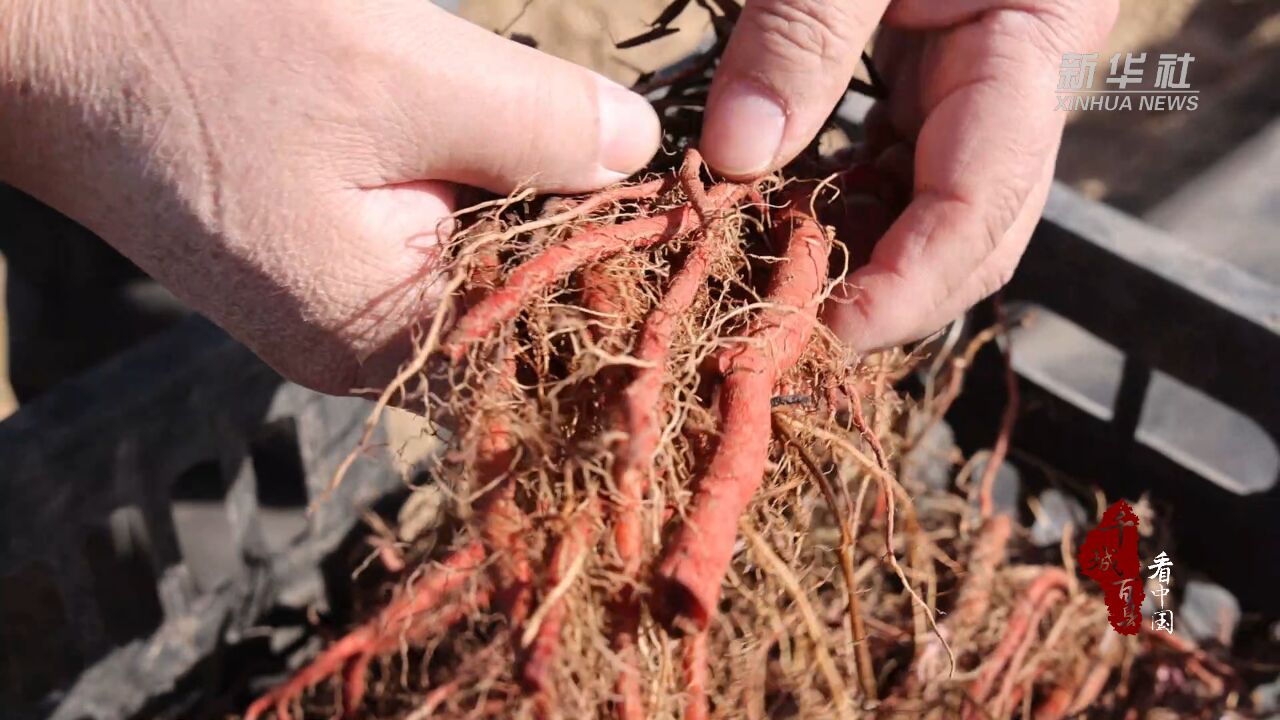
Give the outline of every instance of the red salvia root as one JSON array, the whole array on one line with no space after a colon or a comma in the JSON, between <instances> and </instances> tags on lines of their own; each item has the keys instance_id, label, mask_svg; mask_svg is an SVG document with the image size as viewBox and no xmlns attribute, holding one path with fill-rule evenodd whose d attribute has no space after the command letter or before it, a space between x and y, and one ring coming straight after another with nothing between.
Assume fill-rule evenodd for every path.
<instances>
[{"instance_id":1,"label":"red salvia root","mask_svg":"<svg viewBox=\"0 0 1280 720\"><path fill-rule=\"evenodd\" d=\"M707 697L709 680L708 631L704 628L682 639L683 647L682 669L685 687L685 720L706 720L710 717Z\"/></svg>"},{"instance_id":2,"label":"red salvia root","mask_svg":"<svg viewBox=\"0 0 1280 720\"><path fill-rule=\"evenodd\" d=\"M634 355L642 364L625 390L622 399L626 434L618 449L613 475L620 498L614 525L614 537L627 575L634 576L640 568L642 527L640 512L646 477L661 439L663 420L662 396L671 344L679 322L688 311L708 279L712 264L723 249L724 239L717 236L717 223L711 214L716 208L703 188L698 175L701 164L700 156L691 149L681 172L681 184L692 200L697 213L704 218L704 228L681 268L673 277L664 296L644 322Z\"/></svg>"},{"instance_id":3,"label":"red salvia root","mask_svg":"<svg viewBox=\"0 0 1280 720\"><path fill-rule=\"evenodd\" d=\"M347 693L357 699L363 695L363 674L369 659L397 646L406 634L420 634L443 630L462 617L462 613L445 614L436 622L422 627L421 622L426 614L438 607L446 597L460 589L473 579L485 558L485 549L478 543L473 543L458 550L441 564L440 568L426 575L410 587L374 618L336 642L284 684L255 701L246 712L246 720L254 720L270 709L274 709L278 720L288 720L291 716L289 706L309 688L332 676L346 673L349 667L352 674L344 684ZM473 592L470 601L476 608L483 607L488 596L482 585Z\"/></svg>"},{"instance_id":4,"label":"red salvia root","mask_svg":"<svg viewBox=\"0 0 1280 720\"><path fill-rule=\"evenodd\" d=\"M671 187L670 178L661 178L634 185L622 185L602 190L581 201L561 201L561 210L532 221L506 230L498 237L508 239L523 233L541 230L573 221L604 207L621 202L655 198Z\"/></svg>"},{"instance_id":5,"label":"red salvia root","mask_svg":"<svg viewBox=\"0 0 1280 720\"><path fill-rule=\"evenodd\" d=\"M687 204L652 216L639 218L614 225L587 229L560 244L549 247L538 256L515 269L504 286L471 309L461 318L445 344L450 359L456 362L462 358L470 346L488 337L495 329L516 316L529 300L537 294L581 267L629 248L641 248L658 242L682 239L699 227L699 219L696 211ZM715 186L707 195L711 203L717 210L723 211L736 206L749 191L749 186L728 183Z\"/></svg>"},{"instance_id":6,"label":"red salvia root","mask_svg":"<svg viewBox=\"0 0 1280 720\"><path fill-rule=\"evenodd\" d=\"M942 624L943 632L954 637L960 629L976 626L989 611L991 601L991 591L997 572L1004 563L1012 531L1012 521L1007 515L996 515L985 521L974 543L967 570L961 582L955 607ZM934 636L922 651L916 652L904 684L895 700L915 698L938 671L938 664L943 651L942 641Z\"/></svg>"},{"instance_id":7,"label":"red salvia root","mask_svg":"<svg viewBox=\"0 0 1280 720\"><path fill-rule=\"evenodd\" d=\"M476 492L471 542L285 683L253 704L246 717L254 720L272 708L281 719L307 689L331 677L341 678L343 711L348 717L361 706L372 660L430 636L489 606L506 618L510 632L488 642L486 658L512 653L514 672L464 663L428 694L416 717L447 704L481 712L512 712L504 703L517 698L538 717L562 717L579 676L561 676L576 661L567 642L582 642L573 612L584 589L607 589L600 626L616 671L610 709L623 720L648 718L641 654L641 621L647 608L678 641L677 685L685 691L684 716L693 720L710 717L713 691L726 687L710 670L725 641L712 628L739 532L750 535L751 520L740 521L765 479L773 438L801 437L774 429L773 396L804 396L853 413L857 430L874 457L867 471L892 478L888 456L901 447L881 444L881 407L873 430L864 418L857 376L822 376L811 385L800 368L827 361L823 350L807 356L827 286L833 238L814 216L815 190L787 190L784 208L768 210L759 187L728 183L704 187L699 154L690 150L679 173L661 179L603 191L578 202L547 205L542 218L505 229L495 220L471 269L476 288L463 299L468 307L438 349L455 375L472 350L485 343L485 359L469 358L464 377L488 379L469 393L499 401L464 419L468 437L456 455ZM675 402L688 402L686 393L672 397L673 363L689 357L682 331L708 327L694 311L743 238L748 261L756 263L759 236L745 236L734 220L745 200L761 206L777 258L759 261L769 279L760 306L741 308L742 331L712 338L721 348L700 366L696 405L682 406L680 471L694 475L692 500L672 497L667 473L655 474ZM568 399L588 409L573 437L596 443L583 484L570 477L565 490L537 489L537 478L555 485L558 469L529 462L540 439L537 409L526 415L530 375L549 372L530 358L559 354L548 338L561 331L558 300L540 304L542 296L572 276L581 314L565 313L578 346L594 346L607 365L585 365L593 397ZM1002 637L968 688L968 718L1009 711L1046 669L1041 658L1027 660L1042 621L1065 595L1066 575L1049 567L1023 589ZM946 624L954 629L983 625L1012 534L1011 518L991 513L987 490L982 491L984 519ZM884 621L852 610L853 646L844 657L858 671L867 701L877 696L867 626L880 642L921 641L922 633L885 635ZM640 304L651 297L622 278L653 278L656 273L635 250L680 240L683 259L643 318ZM819 620L810 608L806 630L828 662L825 691L843 711L851 709ZM1053 718L1088 694L1096 679L1077 675L1051 691L1036 713ZM927 671L946 642L930 640L906 674L907 694L890 693L895 712L913 711L899 704L935 674ZM500 280L500 253L520 246L501 243L530 232L537 250ZM884 489L877 497L892 554L894 501L911 502L881 479ZM645 532L682 514L651 569ZM497 699L457 695L481 677L507 677ZM857 597L852 554L844 570L850 607ZM925 543L926 532L908 512L908 542ZM913 554L913 575L941 552ZM576 222L564 240L543 246L544 239ZM812 474L825 479L817 462L797 445ZM635 203L611 218L595 215L619 203ZM645 516L655 486L666 500ZM741 293L711 297L708 303L741 302ZM794 581L788 594L803 599L806 588ZM881 372L876 382L878 398L886 383ZM557 519L550 507L567 508Z\"/></svg>"},{"instance_id":8,"label":"red salvia root","mask_svg":"<svg viewBox=\"0 0 1280 720\"><path fill-rule=\"evenodd\" d=\"M476 500L476 523L482 543L493 556L489 569L497 594L494 599L500 610L511 619L515 628L528 613L531 600L533 572L525 536L528 526L527 519L517 500L517 476L515 466L519 445L508 417L494 412L479 425L486 430L478 440L474 465L476 472L475 489L484 493ZM517 397L516 379L517 365L514 355L506 353L499 360L498 392L503 396Z\"/></svg>"},{"instance_id":9,"label":"red salvia root","mask_svg":"<svg viewBox=\"0 0 1280 720\"><path fill-rule=\"evenodd\" d=\"M1064 597L1069 583L1067 575L1061 568L1047 567L1028 585L1021 600L1010 617L1004 634L999 644L989 659L983 663L978 678L970 685L969 694L974 703L981 704L985 701L997 678L1007 667L1006 683L1001 692L1005 698L1011 690L1011 683L1018 670L1018 666L1028 650L1040 621L1056 602ZM971 707L968 718L975 720L984 715L979 709Z\"/></svg>"},{"instance_id":10,"label":"red salvia root","mask_svg":"<svg viewBox=\"0 0 1280 720\"><path fill-rule=\"evenodd\" d=\"M953 622L958 625L972 625L988 611L991 599L990 594L996 572L1004 563L1012 530L1012 520L1006 515L995 515L984 522L973 550L970 566L961 589Z\"/></svg>"},{"instance_id":11,"label":"red salvia root","mask_svg":"<svg viewBox=\"0 0 1280 720\"><path fill-rule=\"evenodd\" d=\"M678 324L689 310L709 277L712 265L725 250L726 238L722 236L714 202L710 199L700 179L701 157L695 150L689 150L680 173L680 183L704 226L682 266L669 283L665 294L646 319L641 329L634 355L642 364L622 394L621 415L626 433L616 449L613 476L618 497L613 518L613 535L625 578L637 579L642 561L643 525L642 510L649 469L661 440L664 416L662 397L671 345ZM626 597L618 598L613 643L621 663L618 683L619 715L624 718L644 717L634 646L639 623L639 610L629 589Z\"/></svg>"},{"instance_id":12,"label":"red salvia root","mask_svg":"<svg viewBox=\"0 0 1280 720\"><path fill-rule=\"evenodd\" d=\"M782 261L774 269L765 300L769 303L746 334L746 342L721 354L718 360L724 380L720 393L721 436L707 470L699 480L691 511L671 542L656 575L660 609L669 628L674 630L677 618L689 618L699 630L706 628L718 602L721 584L729 564L737 534L737 522L764 477L771 432L771 397L777 379L797 362L814 329L818 307L826 280L831 241L823 227L809 213L809 195L798 195L778 215L779 244L786 246Z\"/></svg>"},{"instance_id":13,"label":"red salvia root","mask_svg":"<svg viewBox=\"0 0 1280 720\"><path fill-rule=\"evenodd\" d=\"M594 503L569 521L569 529L558 541L552 553L546 580L548 594L519 639L524 655L521 680L535 692L535 709L541 717L556 717L556 700L551 681L551 671L559 648L561 631L565 618L563 595L573 581L597 539L595 529L599 515Z\"/></svg>"},{"instance_id":14,"label":"red salvia root","mask_svg":"<svg viewBox=\"0 0 1280 720\"><path fill-rule=\"evenodd\" d=\"M470 347L513 318L534 295L579 269L629 248L683 238L700 228L704 231L640 336L638 355L656 370L642 374L631 384L643 391L653 385L660 396L667 350L679 316L688 309L706 279L719 248L707 218L733 209L752 189L738 184L722 184L706 192L697 176L701 163L695 152L691 153L681 180L691 203L608 227L590 228L548 249L513 271L505 284L473 302L445 343L446 354L456 363ZM473 459L478 487L487 489L475 504L479 541L449 560L451 564L489 560L489 582L472 594L472 603L456 603L444 609L442 625L454 622L492 599L525 636L516 639L525 650L521 677L535 692L535 707L542 716L553 716L555 703L549 677L564 620L563 593L573 579L571 570L595 544L595 511L584 512L554 547L546 580L551 590L542 607L530 618L534 572L524 538L528 521L517 501L515 466L518 441L504 416L491 417ZM398 647L407 634L403 628L379 635L391 619L409 623L439 602L437 585L454 575L432 575L413 589L416 602L391 606L374 621L347 636L284 685L253 704L248 715L253 719L272 706L280 718L288 718L288 704L313 684L339 673L343 678L344 713L351 714L362 702L368 665L379 654ZM615 535L627 574L635 575L639 568L643 477L623 463ZM666 179L607 191L540 220L513 229L527 233L590 214L593 210L621 201L654 198L670 185ZM624 669L619 683L624 697L619 713L625 717L641 715L638 674ZM604 283L589 282L584 289L584 302L607 314L618 309ZM648 421L632 411L628 419L647 452L626 452L628 458L652 454L660 437L644 432ZM477 284L492 284L497 259L490 251L474 267ZM500 383L514 392L515 359L508 354L498 361L504 366ZM634 644L636 611L623 621L622 650ZM692 647L705 667L706 637Z\"/></svg>"},{"instance_id":15,"label":"red salvia root","mask_svg":"<svg viewBox=\"0 0 1280 720\"><path fill-rule=\"evenodd\" d=\"M1036 707L1034 713L1035 720L1059 720L1066 717L1078 690L1090 669L1088 656L1080 656L1067 670L1064 677L1055 684L1044 698Z\"/></svg>"},{"instance_id":16,"label":"red salvia root","mask_svg":"<svg viewBox=\"0 0 1280 720\"><path fill-rule=\"evenodd\" d=\"M475 463L481 489L492 481L498 482L478 503L482 539L452 554L438 571L428 573L408 588L399 601L392 603L365 625L349 633L279 687L254 702L246 712L246 720L254 720L269 708L274 708L278 720L290 720L289 705L317 683L340 673L343 679L343 716L350 717L363 701L367 668L375 656L398 648L403 640L444 630L473 613L488 606L494 586L507 589L499 601L509 615L523 617L531 571L520 535L524 515L514 501L515 485L510 475L517 445L504 419L490 421L486 435L480 442ZM422 627L424 615L440 606L443 596L456 590L473 578L480 566L495 553L499 561L490 565L490 574L496 576L496 582L480 584L467 598L456 599L442 609L438 622ZM503 384L509 386L514 379L514 362L505 358Z\"/></svg>"}]
</instances>

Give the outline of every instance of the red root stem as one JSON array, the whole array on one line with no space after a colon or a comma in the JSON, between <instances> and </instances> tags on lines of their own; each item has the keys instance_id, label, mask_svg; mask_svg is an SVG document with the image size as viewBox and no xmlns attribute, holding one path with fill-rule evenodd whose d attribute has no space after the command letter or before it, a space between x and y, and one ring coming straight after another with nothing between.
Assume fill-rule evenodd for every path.
<instances>
[{"instance_id":1,"label":"red root stem","mask_svg":"<svg viewBox=\"0 0 1280 720\"><path fill-rule=\"evenodd\" d=\"M1008 543L1012 534L1012 519L1005 515L992 516L985 522L974 545L968 574L965 578L957 603L957 608L952 620L957 626L974 625L987 613L990 605L990 591L997 569L1003 564L1007 554Z\"/></svg>"},{"instance_id":2,"label":"red root stem","mask_svg":"<svg viewBox=\"0 0 1280 720\"><path fill-rule=\"evenodd\" d=\"M1020 396L1017 376L1012 365L1012 344L1008 343L1004 350L1003 357L1006 392L1006 404L1002 414L1000 429L994 446L985 466L979 485L980 511L982 519L990 518L994 512L993 489L996 478L1008 452L1010 441L1019 412ZM997 307L1002 317L1003 312L997 299Z\"/></svg>"},{"instance_id":3,"label":"red root stem","mask_svg":"<svg viewBox=\"0 0 1280 720\"><path fill-rule=\"evenodd\" d=\"M246 711L245 720L254 720L273 707L279 720L290 720L289 705L309 688L334 675L343 674L345 691L344 707L349 713L364 695L364 674L370 659L380 653L397 647L405 634L420 635L449 627L471 611L487 602L489 593L483 588L478 589L469 603L456 604L459 609L424 625L422 616L438 606L443 597L459 589L473 577L487 554L481 543L473 543L460 549L443 562L442 567L422 578L375 617L339 640L285 683L255 701Z\"/></svg>"},{"instance_id":4,"label":"red root stem","mask_svg":"<svg viewBox=\"0 0 1280 720\"><path fill-rule=\"evenodd\" d=\"M639 574L643 552L643 501L652 460L661 440L664 410L661 402L671 344L680 318L686 315L708 278L712 264L722 250L723 240L717 233L716 204L709 198L700 178L701 158L696 150L689 149L680 174L681 185L703 224L703 233L668 286L666 293L646 319L639 334L635 355L643 364L623 393L621 414L626 432L615 456L613 475L618 497L613 520L613 533L625 576L633 578ZM627 719L644 717L635 645L639 622L639 609L628 595L617 602L613 645L622 665L618 680L619 716Z\"/></svg>"},{"instance_id":5,"label":"red root stem","mask_svg":"<svg viewBox=\"0 0 1280 720\"><path fill-rule=\"evenodd\" d=\"M771 305L762 311L748 332L746 342L721 354L717 360L724 378L719 401L723 429L713 457L698 486L688 518L675 535L657 572L659 607L666 625L675 631L678 618L689 618L698 629L705 629L714 612L736 540L738 520L763 479L771 434L771 395L778 378L797 362L813 331L820 298L827 276L830 239L822 226L808 212L809 195L801 195L779 214L777 225L786 252L770 280L766 301Z\"/></svg>"},{"instance_id":6,"label":"red root stem","mask_svg":"<svg viewBox=\"0 0 1280 720\"><path fill-rule=\"evenodd\" d=\"M495 329L516 316L524 305L537 294L582 266L604 258L631 247L645 247L663 241L683 238L700 226L698 213L687 204L660 213L605 227L591 228L569 238L561 244L547 248L538 256L515 269L504 286L473 307L461 318L445 344L450 358L455 362L461 359L472 345L488 337ZM735 206L748 194L749 186L725 183L714 187L707 195L716 211L723 211Z\"/></svg>"},{"instance_id":7,"label":"red root stem","mask_svg":"<svg viewBox=\"0 0 1280 720\"><path fill-rule=\"evenodd\" d=\"M517 477L511 472L518 443L505 416L490 420L490 433L480 442L480 454L477 463L479 481L502 478L495 487L481 498L478 504L479 530L485 545L495 560L489 567L492 585L497 589L494 605L508 618L514 636L529 616L534 596L533 569L526 537L528 530L528 518L517 502ZM503 383L514 384L516 366L513 357L507 356Z\"/></svg>"},{"instance_id":8,"label":"red root stem","mask_svg":"<svg viewBox=\"0 0 1280 720\"><path fill-rule=\"evenodd\" d=\"M686 703L684 716L685 720L708 720L709 712L707 695L709 676L708 642L709 638L708 630L704 629L685 638L683 652L683 670L685 682Z\"/></svg>"},{"instance_id":9,"label":"red root stem","mask_svg":"<svg viewBox=\"0 0 1280 720\"><path fill-rule=\"evenodd\" d=\"M634 185L625 185L601 190L580 201L561 201L562 210L506 231L508 238L517 234L548 228L575 220L606 206L621 202L655 198L671 186L670 178L661 178Z\"/></svg>"},{"instance_id":10,"label":"red root stem","mask_svg":"<svg viewBox=\"0 0 1280 720\"><path fill-rule=\"evenodd\" d=\"M614 468L614 480L620 496L618 516L614 525L614 534L626 575L635 575L639 571L642 531L640 509L648 472L661 439L663 414L661 398L672 340L680 318L686 315L708 278L712 264L723 249L723 238L716 237L715 204L708 196L698 176L701 160L696 150L689 150L681 174L681 182L696 211L704 220L704 234L688 255L683 266L672 279L664 296L646 319L640 332L635 355L645 365L637 370L623 397L626 439L622 442Z\"/></svg>"},{"instance_id":11,"label":"red root stem","mask_svg":"<svg viewBox=\"0 0 1280 720\"><path fill-rule=\"evenodd\" d=\"M549 597L544 601L549 603L525 656L522 673L523 681L537 692L541 716L555 716L555 708L551 678L552 667L559 649L561 632L565 617L565 605L563 597ZM590 508L581 512L570 523L568 531L560 537L552 553L545 586L550 590L558 587L570 577L571 568L596 541L597 535L594 531L598 516L598 509Z\"/></svg>"},{"instance_id":12,"label":"red root stem","mask_svg":"<svg viewBox=\"0 0 1280 720\"><path fill-rule=\"evenodd\" d=\"M517 478L513 471L517 455L518 440L512 431L507 417L499 415L488 420L488 432L479 440L475 462L477 489L497 483L477 500L477 524L482 541L495 560L490 569L494 586L501 590L496 603L512 621L512 627L517 627L527 615L531 601L533 572L525 539L527 519L516 498ZM502 360L503 373L499 380L510 392L514 393L516 362L514 357L507 355Z\"/></svg>"},{"instance_id":13,"label":"red root stem","mask_svg":"<svg viewBox=\"0 0 1280 720\"><path fill-rule=\"evenodd\" d=\"M1067 669L1063 678L1056 683L1040 703L1036 707L1034 713L1035 720L1061 720L1067 715L1077 691L1084 679L1089 669L1089 661L1084 657L1080 657L1071 667Z\"/></svg>"},{"instance_id":14,"label":"red root stem","mask_svg":"<svg viewBox=\"0 0 1280 720\"><path fill-rule=\"evenodd\" d=\"M1062 568L1046 568L1027 586L1022 599L1011 615L1004 635L989 660L984 663L979 675L970 687L969 695L977 705L983 703L1001 672L1008 666L1008 672L1002 694L1006 697L1012 686L1011 678L1018 671L1018 664L1029 648L1039 622L1058 600L1064 597L1069 580ZM982 716L977 709L971 709L968 717L974 720Z\"/></svg>"},{"instance_id":15,"label":"red root stem","mask_svg":"<svg viewBox=\"0 0 1280 720\"><path fill-rule=\"evenodd\" d=\"M490 603L493 587L505 588L500 603L516 625L527 610L531 572L523 540L524 516L515 500L515 483L511 475L517 444L504 417L489 421L489 431L479 442L475 462L478 486L501 479L477 504L481 539L450 555L441 568L424 576L376 617L338 641L284 684L254 702L246 713L246 720L254 720L272 706L279 720L290 720L289 705L309 688L331 676L342 674L344 716L349 717L359 708L365 694L367 669L374 656L399 648L400 643L448 627ZM482 585L467 599L454 599L437 618L423 616L438 606L442 597L464 585L491 553L498 559L488 570L494 581ZM503 384L514 378L514 358L503 359Z\"/></svg>"}]
</instances>

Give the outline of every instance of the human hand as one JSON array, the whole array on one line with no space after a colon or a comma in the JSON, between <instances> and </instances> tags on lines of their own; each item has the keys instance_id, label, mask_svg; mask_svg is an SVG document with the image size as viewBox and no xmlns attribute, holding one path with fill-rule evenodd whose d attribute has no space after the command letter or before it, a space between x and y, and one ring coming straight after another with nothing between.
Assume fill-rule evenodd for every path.
<instances>
[{"instance_id":1,"label":"human hand","mask_svg":"<svg viewBox=\"0 0 1280 720\"><path fill-rule=\"evenodd\" d=\"M1060 55L1099 45L1115 19L1116 0L766 0L747 0L712 85L700 148L709 164L730 177L756 176L785 164L809 143L843 94L873 29L883 21L874 58L891 92L888 101L874 107L867 121L869 150L888 171L898 168L912 188L911 202L875 246L868 263L851 273L824 310L824 319L840 337L861 351L892 345L926 336L1008 282L1046 201L1066 114L1053 110Z\"/></svg>"},{"instance_id":2,"label":"human hand","mask_svg":"<svg viewBox=\"0 0 1280 720\"><path fill-rule=\"evenodd\" d=\"M579 67L498 37L420 0L122 0L105 4L69 0L10 0L0 10L0 177L91 228L189 303L241 339L285 376L333 394L384 384L408 350L406 329L435 306L429 283L437 229L453 209L456 182L504 193L529 183L541 190L586 191L617 181L646 164L659 144L658 118L643 99Z\"/></svg>"}]
</instances>

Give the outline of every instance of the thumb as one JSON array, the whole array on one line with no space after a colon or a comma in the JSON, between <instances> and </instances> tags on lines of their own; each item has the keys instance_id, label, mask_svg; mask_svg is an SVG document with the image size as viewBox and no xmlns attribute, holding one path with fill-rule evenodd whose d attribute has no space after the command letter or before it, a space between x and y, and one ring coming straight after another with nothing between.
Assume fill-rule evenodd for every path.
<instances>
[{"instance_id":1,"label":"thumb","mask_svg":"<svg viewBox=\"0 0 1280 720\"><path fill-rule=\"evenodd\" d=\"M757 176L786 163L801 151L815 136L847 87L862 51L884 11L889 0L748 0L735 26L710 90L700 147L708 163L726 176L737 178Z\"/></svg>"},{"instance_id":2,"label":"thumb","mask_svg":"<svg viewBox=\"0 0 1280 720\"><path fill-rule=\"evenodd\" d=\"M404 113L397 116L401 123L408 117L416 144L412 152L398 157L401 180L446 180L506 193L518 186L532 186L543 191L578 192L598 188L622 179L643 167L655 153L660 141L659 119L649 103L640 96L587 69L508 40L434 8L428 9L438 15L430 19L432 30L426 47L419 38L414 49L415 67L426 78L413 98L401 101Z\"/></svg>"}]
</instances>

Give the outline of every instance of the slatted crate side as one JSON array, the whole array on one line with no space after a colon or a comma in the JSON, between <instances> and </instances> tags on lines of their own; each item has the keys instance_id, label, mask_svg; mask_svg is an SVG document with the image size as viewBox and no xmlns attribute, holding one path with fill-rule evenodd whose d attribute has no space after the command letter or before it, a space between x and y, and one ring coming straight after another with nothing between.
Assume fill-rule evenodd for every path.
<instances>
[{"instance_id":1,"label":"slatted crate side","mask_svg":"<svg viewBox=\"0 0 1280 720\"><path fill-rule=\"evenodd\" d=\"M343 486L308 517L305 507L322 495L339 463L357 442L370 406L364 400L324 396L283 381L243 347L203 320L194 319L43 396L0 425L0 603L6 678L0 685L0 706L25 709L31 716L125 718L167 692L224 641L245 630L284 593L323 602L318 562L355 524L360 510L400 483L390 463L376 455L356 463Z\"/></svg>"}]
</instances>

